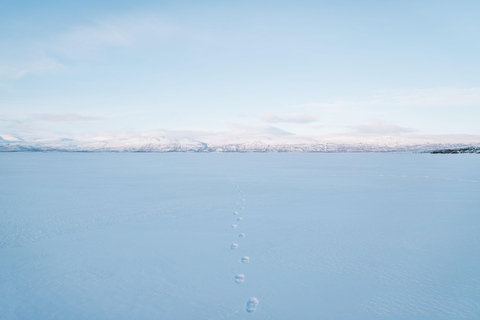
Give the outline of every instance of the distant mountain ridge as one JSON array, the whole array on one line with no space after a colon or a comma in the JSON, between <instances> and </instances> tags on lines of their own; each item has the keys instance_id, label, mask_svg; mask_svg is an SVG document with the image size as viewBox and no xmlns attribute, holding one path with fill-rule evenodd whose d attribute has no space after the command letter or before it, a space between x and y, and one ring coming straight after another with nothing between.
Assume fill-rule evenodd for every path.
<instances>
[{"instance_id":1,"label":"distant mountain ridge","mask_svg":"<svg viewBox=\"0 0 480 320\"><path fill-rule=\"evenodd\" d=\"M464 135L448 136L423 136L419 135L401 136L353 135L304 136L248 135L220 134L200 136L195 138L162 136L155 137L149 136L123 137L107 136L84 139L59 138L53 139L37 139L17 137L10 135L0 135L0 152L424 152L447 153L462 153L460 152L442 152L438 150L479 150L480 142L480 136L468 136Z\"/></svg>"}]
</instances>

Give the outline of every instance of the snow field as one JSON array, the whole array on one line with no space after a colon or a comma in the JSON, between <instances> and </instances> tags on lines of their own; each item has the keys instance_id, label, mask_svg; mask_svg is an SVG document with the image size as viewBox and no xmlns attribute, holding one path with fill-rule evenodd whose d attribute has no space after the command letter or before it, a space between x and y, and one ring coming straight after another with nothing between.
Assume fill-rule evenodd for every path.
<instances>
[{"instance_id":1,"label":"snow field","mask_svg":"<svg viewBox=\"0 0 480 320\"><path fill-rule=\"evenodd\" d=\"M480 319L480 239L478 230L480 226L480 176L478 155L380 154L164 154L2 153L0 160L0 319L363 319ZM249 257L250 263L241 263L242 257Z\"/></svg>"}]
</instances>

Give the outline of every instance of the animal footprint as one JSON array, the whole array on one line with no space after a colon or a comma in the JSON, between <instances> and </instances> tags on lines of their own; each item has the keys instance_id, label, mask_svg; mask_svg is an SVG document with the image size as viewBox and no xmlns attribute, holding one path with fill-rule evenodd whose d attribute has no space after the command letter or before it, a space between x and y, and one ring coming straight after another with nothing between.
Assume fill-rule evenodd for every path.
<instances>
[{"instance_id":1,"label":"animal footprint","mask_svg":"<svg viewBox=\"0 0 480 320\"><path fill-rule=\"evenodd\" d=\"M258 298L252 297L248 299L246 309L247 312L251 313L255 311L257 306L259 302Z\"/></svg>"},{"instance_id":2,"label":"animal footprint","mask_svg":"<svg viewBox=\"0 0 480 320\"><path fill-rule=\"evenodd\" d=\"M244 282L245 276L242 274L238 274L233 278L235 279L235 283L240 284L242 284Z\"/></svg>"},{"instance_id":3,"label":"animal footprint","mask_svg":"<svg viewBox=\"0 0 480 320\"><path fill-rule=\"evenodd\" d=\"M249 263L249 257L247 256L243 256L240 260L240 262L244 263L246 263L244 264Z\"/></svg>"}]
</instances>

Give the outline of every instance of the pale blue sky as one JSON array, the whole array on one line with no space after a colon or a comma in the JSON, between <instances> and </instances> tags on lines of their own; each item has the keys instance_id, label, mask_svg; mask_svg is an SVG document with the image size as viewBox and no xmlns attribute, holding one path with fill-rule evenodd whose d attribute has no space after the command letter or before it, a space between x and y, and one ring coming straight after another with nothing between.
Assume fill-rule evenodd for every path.
<instances>
[{"instance_id":1,"label":"pale blue sky","mask_svg":"<svg viewBox=\"0 0 480 320\"><path fill-rule=\"evenodd\" d=\"M422 133L435 134L480 134L480 1L241 1L85 1L74 3L63 1L0 1L0 133L35 136L70 136L76 133L127 130L188 130L227 131L233 128L264 128L272 133L319 134L342 132L368 132L382 134Z\"/></svg>"}]
</instances>

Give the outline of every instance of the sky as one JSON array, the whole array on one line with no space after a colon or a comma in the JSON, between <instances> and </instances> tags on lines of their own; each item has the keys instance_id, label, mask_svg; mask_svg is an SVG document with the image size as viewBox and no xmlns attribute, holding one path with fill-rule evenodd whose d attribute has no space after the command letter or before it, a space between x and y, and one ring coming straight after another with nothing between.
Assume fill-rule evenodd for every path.
<instances>
[{"instance_id":1,"label":"sky","mask_svg":"<svg viewBox=\"0 0 480 320\"><path fill-rule=\"evenodd\" d=\"M45 1L0 0L0 133L33 137L75 137L99 134L103 132L223 132L248 131L279 135L369 134L388 135L421 134L480 134L480 1L386 1L382 0L332 1L91 1Z\"/></svg>"}]
</instances>

